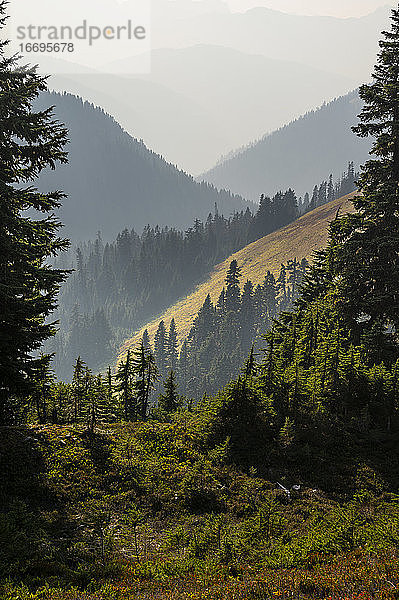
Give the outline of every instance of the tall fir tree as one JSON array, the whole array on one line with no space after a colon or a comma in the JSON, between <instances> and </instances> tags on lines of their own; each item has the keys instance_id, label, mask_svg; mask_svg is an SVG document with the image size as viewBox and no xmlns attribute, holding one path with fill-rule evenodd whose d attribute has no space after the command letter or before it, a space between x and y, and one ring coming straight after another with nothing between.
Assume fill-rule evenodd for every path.
<instances>
[{"instance_id":1,"label":"tall fir tree","mask_svg":"<svg viewBox=\"0 0 399 600\"><path fill-rule=\"evenodd\" d=\"M106 400L107 410L107 417L109 422L114 422L120 420L122 416L121 412L120 407L114 393L114 376L111 367L108 367L103 385L104 387Z\"/></svg>"},{"instance_id":2,"label":"tall fir tree","mask_svg":"<svg viewBox=\"0 0 399 600\"><path fill-rule=\"evenodd\" d=\"M86 365L79 355L75 363L72 381L72 407L71 420L76 423L79 419L82 413L82 409L84 404L85 396L85 381Z\"/></svg>"},{"instance_id":3,"label":"tall fir tree","mask_svg":"<svg viewBox=\"0 0 399 600\"><path fill-rule=\"evenodd\" d=\"M242 334L241 338L242 344L242 351L247 354L254 340L255 324L254 289L251 281L247 280L244 286L242 295L240 313L240 322Z\"/></svg>"},{"instance_id":4,"label":"tall fir tree","mask_svg":"<svg viewBox=\"0 0 399 600\"><path fill-rule=\"evenodd\" d=\"M336 220L332 225L332 240L328 258L334 275L339 278L344 312L350 320L354 332L360 330L368 333L369 347L373 345L372 338L389 343L394 339L396 345L399 328L399 9L392 10L391 30L383 33L384 38L380 43L380 51L373 75L373 83L360 87L360 95L365 105L359 117L361 123L353 130L361 137L371 136L375 138L372 148L373 159L368 161L363 168L359 181L360 194L354 201L357 213ZM353 164L349 164L350 176L353 176Z\"/></svg>"},{"instance_id":5,"label":"tall fir tree","mask_svg":"<svg viewBox=\"0 0 399 600\"><path fill-rule=\"evenodd\" d=\"M319 187L316 185L313 190L313 192L309 207L310 211L311 210L315 209L318 205L319 193Z\"/></svg>"},{"instance_id":6,"label":"tall fir tree","mask_svg":"<svg viewBox=\"0 0 399 600\"><path fill-rule=\"evenodd\" d=\"M177 386L175 373L171 370L167 378L164 383L164 391L159 397L158 403L158 407L162 414L165 414L167 417L177 412L181 404L180 398L177 390Z\"/></svg>"},{"instance_id":7,"label":"tall fir tree","mask_svg":"<svg viewBox=\"0 0 399 600\"><path fill-rule=\"evenodd\" d=\"M218 315L221 316L225 314L226 308L226 292L224 287L223 289L219 296L216 307Z\"/></svg>"},{"instance_id":8,"label":"tall fir tree","mask_svg":"<svg viewBox=\"0 0 399 600\"><path fill-rule=\"evenodd\" d=\"M256 448L262 447L266 442L268 434L268 422L270 409L252 386L249 377L240 378L236 381L232 382L223 392L220 397L220 406L213 424L212 437L220 442L228 442L228 448L231 460L238 464L248 467L253 464L256 453Z\"/></svg>"},{"instance_id":9,"label":"tall fir tree","mask_svg":"<svg viewBox=\"0 0 399 600\"><path fill-rule=\"evenodd\" d=\"M115 377L115 390L119 395L123 410L124 417L126 421L136 421L137 413L134 396L132 362L131 353L129 349L126 358L120 362Z\"/></svg>"},{"instance_id":10,"label":"tall fir tree","mask_svg":"<svg viewBox=\"0 0 399 600\"><path fill-rule=\"evenodd\" d=\"M54 384L54 375L51 370L50 365L44 361L36 379L36 383L32 398L35 405L38 421L43 424L47 422L50 416L49 412L50 408L51 392L52 385Z\"/></svg>"},{"instance_id":11,"label":"tall fir tree","mask_svg":"<svg viewBox=\"0 0 399 600\"><path fill-rule=\"evenodd\" d=\"M6 422L9 417L7 403L12 395L27 395L33 391L36 377L42 372L43 364L50 361L49 356L34 357L42 343L55 332L54 325L48 323L46 318L56 306L56 298L60 284L66 279L66 272L52 268L49 259L67 247L67 242L59 238L57 234L60 224L52 212L59 207L64 195L60 192L41 193L34 187L34 183L45 168L55 169L57 163L67 163L67 155L64 148L67 142L67 133L64 127L54 119L53 110L35 111L32 106L39 94L47 90L46 79L37 74L35 70L18 64L18 57L7 58L5 53L8 42L3 40L0 44L0 131L0 302L1 309L0 330L0 422ZM5 28L7 2L2 0L0 4L0 27ZM41 214L41 218L35 219L30 216L29 209Z\"/></svg>"},{"instance_id":12,"label":"tall fir tree","mask_svg":"<svg viewBox=\"0 0 399 600\"><path fill-rule=\"evenodd\" d=\"M150 397L155 387L156 382L158 378L158 372L153 355L150 351L145 349L143 341L139 348L134 352L132 364L132 371L134 375L133 392L134 390L134 402L136 409L136 418L144 421L147 419Z\"/></svg>"},{"instance_id":13,"label":"tall fir tree","mask_svg":"<svg viewBox=\"0 0 399 600\"><path fill-rule=\"evenodd\" d=\"M318 201L317 205L320 206L324 205L327 201L327 193L328 185L326 181L324 181L320 186L319 190Z\"/></svg>"},{"instance_id":14,"label":"tall fir tree","mask_svg":"<svg viewBox=\"0 0 399 600\"><path fill-rule=\"evenodd\" d=\"M187 395L189 390L188 384L189 378L189 349L187 339L185 339L182 345L179 358L179 378L181 389L183 394Z\"/></svg>"},{"instance_id":15,"label":"tall fir tree","mask_svg":"<svg viewBox=\"0 0 399 600\"><path fill-rule=\"evenodd\" d=\"M176 372L178 367L178 339L176 326L174 318L172 318L170 325L168 339L168 367L174 372Z\"/></svg>"},{"instance_id":16,"label":"tall fir tree","mask_svg":"<svg viewBox=\"0 0 399 600\"><path fill-rule=\"evenodd\" d=\"M272 231L274 227L275 208L271 199L262 194L260 198L260 203L259 208L250 226L248 237L248 243L258 240Z\"/></svg>"},{"instance_id":17,"label":"tall fir tree","mask_svg":"<svg viewBox=\"0 0 399 600\"><path fill-rule=\"evenodd\" d=\"M160 373L162 377L165 375L167 366L168 358L168 343L166 330L164 321L160 321L155 337L154 346L155 360Z\"/></svg>"},{"instance_id":18,"label":"tall fir tree","mask_svg":"<svg viewBox=\"0 0 399 600\"><path fill-rule=\"evenodd\" d=\"M143 334L142 342L146 351L152 351L152 349L149 334L147 329L146 329Z\"/></svg>"},{"instance_id":19,"label":"tall fir tree","mask_svg":"<svg viewBox=\"0 0 399 600\"><path fill-rule=\"evenodd\" d=\"M299 215L297 198L295 193L291 188L282 195L282 201L276 225L279 227L284 226L292 222L297 219Z\"/></svg>"},{"instance_id":20,"label":"tall fir tree","mask_svg":"<svg viewBox=\"0 0 399 600\"><path fill-rule=\"evenodd\" d=\"M276 316L277 312L277 287L275 277L269 270L265 277L262 288L264 307L264 315L268 317L270 324Z\"/></svg>"},{"instance_id":21,"label":"tall fir tree","mask_svg":"<svg viewBox=\"0 0 399 600\"><path fill-rule=\"evenodd\" d=\"M193 324L195 344L200 344L214 331L216 318L215 308L214 307L210 295L208 294L198 314L198 315Z\"/></svg>"},{"instance_id":22,"label":"tall fir tree","mask_svg":"<svg viewBox=\"0 0 399 600\"><path fill-rule=\"evenodd\" d=\"M333 179L333 175L331 174L329 178L328 186L327 191L327 202L331 202L332 201L335 199L335 189Z\"/></svg>"},{"instance_id":23,"label":"tall fir tree","mask_svg":"<svg viewBox=\"0 0 399 600\"><path fill-rule=\"evenodd\" d=\"M228 312L235 312L239 311L241 295L240 288L240 281L241 271L236 260L233 260L230 265L229 269L226 276L226 298L225 296L226 310Z\"/></svg>"},{"instance_id":24,"label":"tall fir tree","mask_svg":"<svg viewBox=\"0 0 399 600\"><path fill-rule=\"evenodd\" d=\"M309 210L310 202L310 197L308 192L306 192L304 196L304 198L302 212L307 212L305 211Z\"/></svg>"}]
</instances>

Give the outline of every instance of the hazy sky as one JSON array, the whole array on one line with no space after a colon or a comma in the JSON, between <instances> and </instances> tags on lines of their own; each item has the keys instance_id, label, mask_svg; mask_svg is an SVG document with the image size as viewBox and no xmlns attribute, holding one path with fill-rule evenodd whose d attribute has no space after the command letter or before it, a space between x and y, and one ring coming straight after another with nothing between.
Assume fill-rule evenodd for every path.
<instances>
[{"instance_id":1,"label":"hazy sky","mask_svg":"<svg viewBox=\"0 0 399 600\"><path fill-rule=\"evenodd\" d=\"M364 15L374 10L380 6L395 4L389 0L225 0L232 9L242 11L257 6L266 6L277 10L293 12L298 14L331 15L341 17L359 16Z\"/></svg>"}]
</instances>

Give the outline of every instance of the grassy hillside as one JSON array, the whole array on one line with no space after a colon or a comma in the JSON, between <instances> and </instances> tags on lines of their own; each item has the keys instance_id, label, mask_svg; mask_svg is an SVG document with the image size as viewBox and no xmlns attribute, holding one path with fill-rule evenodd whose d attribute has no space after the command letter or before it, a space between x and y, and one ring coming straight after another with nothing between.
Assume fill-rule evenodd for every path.
<instances>
[{"instance_id":1,"label":"grassy hillside","mask_svg":"<svg viewBox=\"0 0 399 600\"><path fill-rule=\"evenodd\" d=\"M129 348L137 346L146 328L152 342L158 325L162 319L168 327L171 319L175 318L180 344L191 330L194 320L206 297L209 293L215 303L224 286L225 275L230 263L235 258L242 270L242 280L250 279L255 284L261 284L268 269L277 277L282 263L286 263L290 259L296 256L299 260L303 258L311 259L314 252L321 249L326 245L328 234L328 226L338 211L345 212L352 210L352 194L327 204L305 215L293 223L247 246L216 266L207 280L186 297L181 300L133 335L123 346L120 351L120 358L124 356Z\"/></svg>"}]
</instances>

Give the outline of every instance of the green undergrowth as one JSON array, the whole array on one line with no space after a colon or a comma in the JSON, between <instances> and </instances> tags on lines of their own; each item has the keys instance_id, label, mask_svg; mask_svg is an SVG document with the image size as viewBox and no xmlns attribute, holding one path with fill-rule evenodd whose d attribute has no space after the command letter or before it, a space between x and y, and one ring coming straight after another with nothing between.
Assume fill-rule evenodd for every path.
<instances>
[{"instance_id":1,"label":"green undergrowth","mask_svg":"<svg viewBox=\"0 0 399 600\"><path fill-rule=\"evenodd\" d=\"M301 488L289 495L251 466L246 473L225 461L226 447L206 447L202 423L192 416L182 415L173 423L146 423L111 425L91 435L79 427L41 426L2 429L0 441L1 475L0 552L0 573L4 586L0 597L8 600L34 598L133 598L140 586L167 590L172 581L181 581L192 582L193 590L205 588L212 582L235 582L244 589L262 573L272 573L307 569L312 565L328 565L338 558L360 553L363 557L394 556L399 543L399 498L382 478L366 464L359 464L346 498L300 482ZM106 586L128 581L126 594L107 595Z\"/></svg>"}]
</instances>

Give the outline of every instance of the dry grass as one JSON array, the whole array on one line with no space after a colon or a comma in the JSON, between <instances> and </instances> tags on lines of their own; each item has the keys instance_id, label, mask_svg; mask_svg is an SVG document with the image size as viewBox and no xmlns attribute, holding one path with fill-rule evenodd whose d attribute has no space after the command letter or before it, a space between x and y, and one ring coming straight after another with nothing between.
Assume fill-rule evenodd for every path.
<instances>
[{"instance_id":1,"label":"dry grass","mask_svg":"<svg viewBox=\"0 0 399 600\"><path fill-rule=\"evenodd\" d=\"M147 329L152 343L159 323L163 320L168 328L171 320L175 318L180 344L187 337L197 314L208 294L215 303L224 287L226 272L232 260L236 259L242 271L242 280L250 279L254 284L261 284L267 271L271 271L274 275L278 275L281 265L296 256L300 260L304 258L311 259L315 252L325 247L328 236L328 225L338 213L350 212L354 210L350 200L355 194L351 194L318 208L302 217L293 223L243 248L215 267L205 282L201 284L191 293L176 303L138 331L123 345L119 352L118 362L125 356L129 348L135 348L139 344L145 329Z\"/></svg>"}]
</instances>

